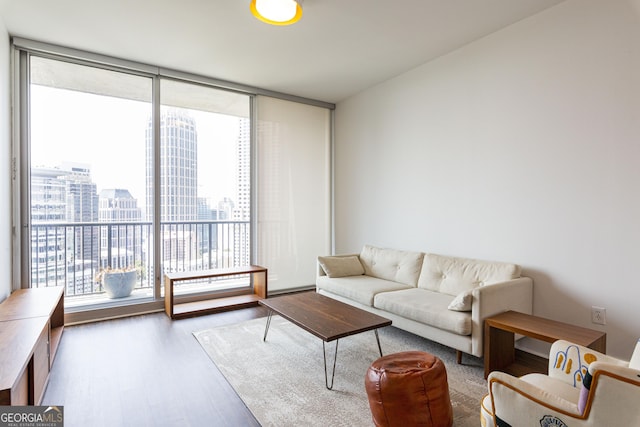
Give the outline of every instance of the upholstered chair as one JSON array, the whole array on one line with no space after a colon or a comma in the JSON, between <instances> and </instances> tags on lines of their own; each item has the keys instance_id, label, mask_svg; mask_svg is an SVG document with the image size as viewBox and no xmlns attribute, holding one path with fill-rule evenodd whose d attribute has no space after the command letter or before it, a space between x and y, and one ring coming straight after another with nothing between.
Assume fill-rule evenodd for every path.
<instances>
[{"instance_id":1,"label":"upholstered chair","mask_svg":"<svg viewBox=\"0 0 640 427\"><path fill-rule=\"evenodd\" d=\"M574 426L640 426L640 339L629 362L617 359L567 341L560 340L553 343L550 349L548 375L533 373L517 378L503 372L493 371L488 378L488 393L481 402L481 423L482 427L533 426L549 427Z\"/></svg>"}]
</instances>

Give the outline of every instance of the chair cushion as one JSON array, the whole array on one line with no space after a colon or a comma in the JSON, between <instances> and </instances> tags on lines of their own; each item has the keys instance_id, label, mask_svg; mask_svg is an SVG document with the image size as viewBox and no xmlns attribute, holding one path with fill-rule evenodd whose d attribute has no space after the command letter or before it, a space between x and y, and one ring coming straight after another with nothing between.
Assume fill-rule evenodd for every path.
<instances>
[{"instance_id":1,"label":"chair cushion","mask_svg":"<svg viewBox=\"0 0 640 427\"><path fill-rule=\"evenodd\" d=\"M580 389L572 386L561 380L552 378L546 375L537 373L522 375L521 379L553 395L560 397L566 401L575 403L577 408L578 401L579 399Z\"/></svg>"}]
</instances>

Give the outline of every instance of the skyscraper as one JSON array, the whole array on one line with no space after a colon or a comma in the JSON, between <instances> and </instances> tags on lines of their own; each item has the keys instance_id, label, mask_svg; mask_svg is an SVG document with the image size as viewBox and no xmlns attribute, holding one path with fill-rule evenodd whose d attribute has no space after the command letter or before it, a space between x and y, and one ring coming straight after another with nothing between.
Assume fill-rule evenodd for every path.
<instances>
[{"instance_id":1,"label":"skyscraper","mask_svg":"<svg viewBox=\"0 0 640 427\"><path fill-rule=\"evenodd\" d=\"M236 206L233 210L233 219L237 221L249 221L251 213L250 207L251 205L251 148L250 144L251 138L251 127L249 118L243 118L239 120L239 134L236 147L237 151L237 170L236 174L237 184ZM250 226L241 228L239 227L234 228L234 265L250 265Z\"/></svg>"},{"instance_id":2,"label":"skyscraper","mask_svg":"<svg viewBox=\"0 0 640 427\"><path fill-rule=\"evenodd\" d=\"M170 108L162 110L160 128L160 155L161 163L160 196L161 222L192 221L197 219L198 211L197 186L197 134L195 120L184 110ZM152 161L153 145L153 130L151 120L149 120L146 135L146 212L147 221L152 219L153 199L153 165Z\"/></svg>"},{"instance_id":3,"label":"skyscraper","mask_svg":"<svg viewBox=\"0 0 640 427\"><path fill-rule=\"evenodd\" d=\"M198 219L197 174L197 133L195 120L185 110L170 108L162 109L160 121L160 159L161 165L160 180L160 219L163 224L161 237L162 253L165 271L171 271L178 261L185 259L185 254L197 252L196 244L197 238L193 230L173 223L177 222L194 221ZM152 155L153 151L153 126L150 118L146 133L146 216L148 221L153 218L153 194L154 188Z\"/></svg>"},{"instance_id":4,"label":"skyscraper","mask_svg":"<svg viewBox=\"0 0 640 427\"><path fill-rule=\"evenodd\" d=\"M93 283L85 277L85 270L90 271L99 248L98 231L96 227L74 226L73 223L83 224L98 221L98 200L96 184L92 182L90 167L85 164L65 162L60 168L31 168L31 206L32 218L31 222L32 282L35 286L65 285L67 295L89 292ZM50 226L57 223L61 225L56 227Z\"/></svg>"},{"instance_id":5,"label":"skyscraper","mask_svg":"<svg viewBox=\"0 0 640 427\"><path fill-rule=\"evenodd\" d=\"M251 194L250 169L251 156L250 143L250 132L251 128L249 118L243 118L239 120L239 134L237 144L237 191L236 199L237 203L233 215L233 220L250 220Z\"/></svg>"},{"instance_id":6,"label":"skyscraper","mask_svg":"<svg viewBox=\"0 0 640 427\"><path fill-rule=\"evenodd\" d=\"M100 261L101 267L123 268L144 263L146 254L142 250L143 237L147 237L145 233L146 229L138 224L142 218L141 210L137 205L137 199L133 198L127 189L105 189L99 193L99 216L100 222L111 223L106 227L100 227L100 244L101 250ZM113 223L124 223L121 225L110 225Z\"/></svg>"}]
</instances>

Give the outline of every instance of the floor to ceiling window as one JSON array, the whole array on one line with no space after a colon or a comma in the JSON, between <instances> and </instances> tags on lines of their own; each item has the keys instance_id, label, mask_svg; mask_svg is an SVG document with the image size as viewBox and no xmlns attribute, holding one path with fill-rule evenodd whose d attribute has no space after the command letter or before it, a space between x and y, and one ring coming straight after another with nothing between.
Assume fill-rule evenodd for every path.
<instances>
[{"instance_id":1,"label":"floor to ceiling window","mask_svg":"<svg viewBox=\"0 0 640 427\"><path fill-rule=\"evenodd\" d=\"M30 283L32 287L64 285L67 307L121 303L161 296L164 289L153 280L165 273L249 265L251 251L250 226L251 209L250 172L250 96L160 77L160 120L154 120L153 77L31 55L28 62L29 208L29 249ZM135 280L131 292L115 300L105 280L106 274L131 272ZM245 286L248 281L240 279L216 283L185 282L176 294L192 291L219 291ZM159 260L160 275L155 274L155 260ZM157 230L154 226L156 216L161 224Z\"/></svg>"},{"instance_id":2,"label":"floor to ceiling window","mask_svg":"<svg viewBox=\"0 0 640 427\"><path fill-rule=\"evenodd\" d=\"M143 216L145 205L145 128L152 114L152 78L34 56L29 60L30 212L30 241L25 243L30 245L30 286L64 286L68 306L85 305L101 301L106 294L99 273L105 269L137 271L132 298L153 296L152 272L154 267L150 249L150 219Z\"/></svg>"},{"instance_id":3,"label":"floor to ceiling window","mask_svg":"<svg viewBox=\"0 0 640 427\"><path fill-rule=\"evenodd\" d=\"M19 284L23 287L65 286L65 308L79 313L117 306L162 307L164 273L245 266L255 262L269 269L269 293L314 286L316 256L331 253L330 106L273 97L273 93L257 96L249 88L150 66L18 39L14 39L16 71L16 151L17 179L15 183L16 229L22 230L13 247L19 256ZM184 281L175 293L184 297L213 292L234 295L248 285L246 278L233 277L225 281ZM105 277L115 270L134 278L130 293L112 295ZM260 125L255 128L256 114Z\"/></svg>"},{"instance_id":4,"label":"floor to ceiling window","mask_svg":"<svg viewBox=\"0 0 640 427\"><path fill-rule=\"evenodd\" d=\"M251 245L250 232L251 206L250 175L251 165L250 99L247 95L163 78L160 85L160 172L159 187L161 258L164 272L184 271L245 266L250 264ZM177 295L206 291L236 290L251 285L246 276L222 280L180 281L175 290ZM151 206L155 184L149 169L147 175L147 206ZM149 151L153 141L150 127L147 138L147 146Z\"/></svg>"}]
</instances>

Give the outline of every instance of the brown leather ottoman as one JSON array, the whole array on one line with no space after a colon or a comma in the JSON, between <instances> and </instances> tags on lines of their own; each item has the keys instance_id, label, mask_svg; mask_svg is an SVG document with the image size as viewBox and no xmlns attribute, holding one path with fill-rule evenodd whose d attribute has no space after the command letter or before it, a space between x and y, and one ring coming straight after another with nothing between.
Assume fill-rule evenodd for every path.
<instances>
[{"instance_id":1,"label":"brown leather ottoman","mask_svg":"<svg viewBox=\"0 0 640 427\"><path fill-rule=\"evenodd\" d=\"M410 351L383 356L372 363L367 372L365 379L365 385L374 423L379 427L386 426L390 427L397 426L431 426L436 427L445 426L450 427L453 423L453 412L450 400L446 371L443 362L435 356L426 352Z\"/></svg>"}]
</instances>

